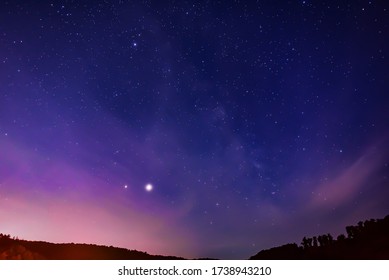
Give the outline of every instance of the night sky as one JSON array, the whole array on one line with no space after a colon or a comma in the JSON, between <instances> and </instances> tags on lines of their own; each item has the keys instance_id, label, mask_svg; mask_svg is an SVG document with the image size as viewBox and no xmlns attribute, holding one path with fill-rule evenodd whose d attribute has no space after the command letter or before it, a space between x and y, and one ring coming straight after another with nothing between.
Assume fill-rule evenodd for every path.
<instances>
[{"instance_id":1,"label":"night sky","mask_svg":"<svg viewBox=\"0 0 389 280\"><path fill-rule=\"evenodd\" d=\"M389 65L388 2L383 1L115 1L0 1L0 231L23 239L110 245L158 254L188 257L247 258L261 250L291 242L301 243L302 237L330 233L335 237L344 231L344 227L364 219L381 218L389 213Z\"/></svg>"}]
</instances>

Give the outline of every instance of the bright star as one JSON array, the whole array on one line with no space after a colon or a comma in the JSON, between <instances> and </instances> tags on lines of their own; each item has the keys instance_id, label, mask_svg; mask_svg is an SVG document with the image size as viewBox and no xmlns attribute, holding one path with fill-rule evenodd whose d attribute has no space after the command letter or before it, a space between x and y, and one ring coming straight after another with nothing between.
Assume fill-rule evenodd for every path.
<instances>
[{"instance_id":1,"label":"bright star","mask_svg":"<svg viewBox=\"0 0 389 280\"><path fill-rule=\"evenodd\" d=\"M147 192L151 192L153 189L153 185L149 183L149 185L148 183L145 187L145 189Z\"/></svg>"}]
</instances>

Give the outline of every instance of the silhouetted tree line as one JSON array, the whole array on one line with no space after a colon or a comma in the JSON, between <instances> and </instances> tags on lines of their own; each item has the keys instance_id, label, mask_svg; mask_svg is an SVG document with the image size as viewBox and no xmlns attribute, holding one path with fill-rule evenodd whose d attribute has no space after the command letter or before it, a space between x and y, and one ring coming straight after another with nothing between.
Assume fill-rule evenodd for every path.
<instances>
[{"instance_id":1,"label":"silhouetted tree line","mask_svg":"<svg viewBox=\"0 0 389 280\"><path fill-rule=\"evenodd\" d=\"M11 236L8 234L9 235L0 233L0 239L11 239Z\"/></svg>"},{"instance_id":2,"label":"silhouetted tree line","mask_svg":"<svg viewBox=\"0 0 389 280\"><path fill-rule=\"evenodd\" d=\"M311 247L326 246L331 244L334 242L333 238L330 234L326 234L326 235L315 236L311 238L304 237L301 243L301 244L305 250Z\"/></svg>"},{"instance_id":3,"label":"silhouetted tree line","mask_svg":"<svg viewBox=\"0 0 389 280\"><path fill-rule=\"evenodd\" d=\"M131 260L143 260L152 259L156 260L169 259L183 259L178 257L170 256L151 255L143 252L110 246L105 246L90 244L76 244L72 243L66 244L57 244L40 241L31 241L21 240L17 237L12 237L8 234L0 234L0 259L27 259L29 260L33 259L62 260Z\"/></svg>"},{"instance_id":4,"label":"silhouetted tree line","mask_svg":"<svg viewBox=\"0 0 389 280\"><path fill-rule=\"evenodd\" d=\"M382 219L373 219L358 222L356 226L346 226L346 230L347 236L340 234L335 240L329 233L317 236L303 238L300 246L294 243L288 244L282 246L260 251L260 252L249 259L389 259L389 215Z\"/></svg>"},{"instance_id":5,"label":"silhouetted tree line","mask_svg":"<svg viewBox=\"0 0 389 280\"><path fill-rule=\"evenodd\" d=\"M0 260L18 260L18 259L22 260L44 259L39 253L33 252L25 247L26 246L21 245L19 241L20 241L18 237L12 237L8 234L4 234L0 233Z\"/></svg>"}]
</instances>

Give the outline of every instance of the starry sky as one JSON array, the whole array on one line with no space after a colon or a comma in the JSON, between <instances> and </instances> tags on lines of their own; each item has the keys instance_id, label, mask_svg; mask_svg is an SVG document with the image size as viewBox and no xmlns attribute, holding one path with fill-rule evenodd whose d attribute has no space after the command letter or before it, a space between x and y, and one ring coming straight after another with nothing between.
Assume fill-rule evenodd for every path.
<instances>
[{"instance_id":1,"label":"starry sky","mask_svg":"<svg viewBox=\"0 0 389 280\"><path fill-rule=\"evenodd\" d=\"M300 243L303 236L344 233L344 227L368 218L381 218L389 213L389 127L388 2L384 1L89 1L19 1L0 1L0 231L23 239L110 245L145 251L152 254L175 255L184 257L247 258L261 250L291 242Z\"/></svg>"}]
</instances>

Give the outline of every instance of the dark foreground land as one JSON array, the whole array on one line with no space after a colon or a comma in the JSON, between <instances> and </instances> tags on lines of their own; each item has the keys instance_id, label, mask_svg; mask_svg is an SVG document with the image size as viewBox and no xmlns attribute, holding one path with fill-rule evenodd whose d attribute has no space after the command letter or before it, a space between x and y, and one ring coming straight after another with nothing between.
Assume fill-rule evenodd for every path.
<instances>
[{"instance_id":1,"label":"dark foreground land","mask_svg":"<svg viewBox=\"0 0 389 280\"><path fill-rule=\"evenodd\" d=\"M294 243L261 251L249 259L265 259L278 260L282 259L291 260L327 260L325 259L340 260L344 259L377 260L382 259L389 260L389 215L382 219L372 219L360 222L355 226L346 226L347 236L341 234L335 239L329 234L319 236L315 236L311 238L304 237L300 246Z\"/></svg>"},{"instance_id":2,"label":"dark foreground land","mask_svg":"<svg viewBox=\"0 0 389 280\"><path fill-rule=\"evenodd\" d=\"M273 260L282 259L290 260L323 259L332 259L336 260L345 259L384 259L389 260L389 215L382 219L371 219L363 222L359 222L356 226L346 226L347 236L341 234L335 239L329 234L311 237L304 237L300 246L294 243L261 251L249 259L269 259ZM40 241L29 241L13 238L9 235L4 234L0 234L0 259L14 259L83 260L161 260L165 259L178 260L183 258L172 256L151 255L143 252L109 246L102 246L90 244L57 244Z\"/></svg>"},{"instance_id":3,"label":"dark foreground land","mask_svg":"<svg viewBox=\"0 0 389 280\"><path fill-rule=\"evenodd\" d=\"M72 243L64 244L60 244L38 241L29 241L12 238L8 235L0 234L0 259L11 259L44 260L164 260L177 260L182 258L171 256L150 255L144 252L109 246L104 246L89 244L76 244Z\"/></svg>"}]
</instances>

